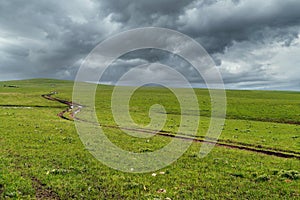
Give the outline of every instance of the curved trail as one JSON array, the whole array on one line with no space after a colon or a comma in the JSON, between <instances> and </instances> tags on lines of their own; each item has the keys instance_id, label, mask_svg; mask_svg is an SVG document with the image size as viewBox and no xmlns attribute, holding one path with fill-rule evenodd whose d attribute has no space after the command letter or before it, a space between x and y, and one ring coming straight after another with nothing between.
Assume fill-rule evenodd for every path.
<instances>
[{"instance_id":1,"label":"curved trail","mask_svg":"<svg viewBox=\"0 0 300 200\"><path fill-rule=\"evenodd\" d=\"M204 137L192 137L183 133L178 133L175 135L173 133L160 130L142 129L115 126L111 125L100 125L106 128L121 129L120 128L141 133L144 133L169 137L196 142L204 143L209 143L228 148L244 150L263 154L268 155L285 158L295 158L300 160L300 153L298 152L285 150L281 150L256 146L252 144L240 143L236 142L232 142L221 140L216 141L212 140L205 140ZM57 114L60 118L67 120L72 120L77 119L75 120L84 121L74 116L79 113L84 106L80 104L65 100L53 97L51 96L57 94L56 92L52 92L52 93L40 95L45 99L58 102L67 105L67 109L64 110ZM67 113L69 113L69 117L64 116Z\"/></svg>"},{"instance_id":2,"label":"curved trail","mask_svg":"<svg viewBox=\"0 0 300 200\"><path fill-rule=\"evenodd\" d=\"M79 104L65 100L64 100L57 98L51 96L58 93L54 92L52 92L52 93L40 95L44 98L48 100L55 101L56 101L60 103L64 104L68 106L68 108L64 110L57 114L60 118L68 120L73 120L75 118L75 114L79 112L80 112L83 106ZM66 117L65 118L65 113L70 113L70 118ZM75 110L73 112L73 110L75 106Z\"/></svg>"}]
</instances>

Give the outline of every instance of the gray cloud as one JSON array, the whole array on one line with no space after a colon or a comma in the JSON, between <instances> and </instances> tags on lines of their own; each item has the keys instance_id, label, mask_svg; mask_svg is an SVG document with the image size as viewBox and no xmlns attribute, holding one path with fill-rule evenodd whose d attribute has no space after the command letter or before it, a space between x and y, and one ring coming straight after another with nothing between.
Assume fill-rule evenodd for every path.
<instances>
[{"instance_id":1,"label":"gray cloud","mask_svg":"<svg viewBox=\"0 0 300 200\"><path fill-rule=\"evenodd\" d=\"M66 77L68 72L77 61L87 55L97 43L110 33L116 29L115 25L105 16L100 16L98 3L79 1L75 1L71 4L65 1L25 1L0 1L0 8L1 17L0 22L0 34L1 40L0 51L13 59L7 59L5 63L0 63L2 72L4 69L9 68L13 71L23 70L24 77L35 77L40 76L47 77L70 78L74 78L74 73ZM1 48L2 44L5 47Z\"/></svg>"},{"instance_id":2,"label":"gray cloud","mask_svg":"<svg viewBox=\"0 0 300 200\"><path fill-rule=\"evenodd\" d=\"M111 0L94 1L96 0L53 1L39 0L41 1L0 0L0 80L39 77L47 77L69 79L73 79L81 62L90 51L100 42L109 36L119 32L133 28L149 26L156 26L174 29L186 34L201 43L214 59L224 78L229 87L238 88L265 88L272 84L274 88L295 89L300 89L296 74L300 72L296 67L299 62L300 44L299 40L300 20L300 1L296 0L201 0L185 1L163 0L127 0L121 1ZM149 50L147 51L134 52L117 60L107 74L105 81L110 81L115 79L134 65L155 62L169 65L181 71L192 80L196 82L200 80L189 65L175 56Z\"/></svg>"},{"instance_id":3,"label":"gray cloud","mask_svg":"<svg viewBox=\"0 0 300 200\"><path fill-rule=\"evenodd\" d=\"M111 64L103 75L100 81L113 83L117 82L122 75L130 70L136 66L144 65L147 66L154 66L158 64L166 65L171 67L180 73L188 79L191 83L200 82L204 82L200 74L185 60L179 56L162 50L156 49L145 49L139 50L132 51L122 56ZM158 70L163 68L161 67L155 70L158 73L167 73L163 70ZM166 80L170 77L165 76ZM144 67L144 69L150 69L145 67ZM158 76L162 77L159 74Z\"/></svg>"}]
</instances>

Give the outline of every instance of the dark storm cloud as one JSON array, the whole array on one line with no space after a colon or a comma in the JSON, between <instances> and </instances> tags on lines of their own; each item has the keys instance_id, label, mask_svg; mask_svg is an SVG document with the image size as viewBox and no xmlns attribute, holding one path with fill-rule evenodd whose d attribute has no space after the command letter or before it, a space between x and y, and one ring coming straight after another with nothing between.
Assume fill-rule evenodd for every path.
<instances>
[{"instance_id":1,"label":"dark storm cloud","mask_svg":"<svg viewBox=\"0 0 300 200\"><path fill-rule=\"evenodd\" d=\"M174 16L178 16L179 14L183 12L185 7L191 3L189 1L159 0L154 0L150 1L146 0L125 0L121 1L115 0L108 1L101 1L102 6L104 7L106 12L112 14L112 19L128 26L136 27L137 26L147 26L145 25L151 26L155 24L160 22L160 20L165 22L167 24L161 24L164 26L170 25L168 23L172 24L174 20Z\"/></svg>"},{"instance_id":2,"label":"dark storm cloud","mask_svg":"<svg viewBox=\"0 0 300 200\"><path fill-rule=\"evenodd\" d=\"M56 1L0 1L0 38L0 52L10 59L1 59L1 73L6 67L14 70L19 69L23 70L24 77L36 77L40 76L47 77L70 78L74 77L74 70L72 70L72 66L80 59L88 54L94 46L113 30L114 26L110 24L110 20L101 14L98 3L86 1ZM4 74L0 78L5 79ZM68 74L71 70L73 74Z\"/></svg>"},{"instance_id":3,"label":"dark storm cloud","mask_svg":"<svg viewBox=\"0 0 300 200\"><path fill-rule=\"evenodd\" d=\"M173 68L180 73L187 77L189 81L194 82L203 82L201 76L186 60L175 54L165 51L157 49L144 49L132 51L122 56L118 59L113 62L107 69L100 80L100 81L105 82L109 82L113 83L117 82L122 75L127 72L131 69L136 66L154 63L155 64L160 63L160 64L169 66ZM163 71L160 72L163 73Z\"/></svg>"},{"instance_id":4,"label":"dark storm cloud","mask_svg":"<svg viewBox=\"0 0 300 200\"><path fill-rule=\"evenodd\" d=\"M220 51L224 49L227 46L231 45L232 41L237 41L250 40L254 42L259 42L263 41L265 37L271 37L277 40L290 40L296 37L298 34L291 35L285 28L296 26L299 28L300 16L300 1L295 0L291 1L269 0L264 1L250 0L245 0L234 3L230 1L218 1L214 4L202 7L200 4L193 8L187 9L183 15L179 16L179 30L199 39L211 52ZM286 34L291 37L286 38Z\"/></svg>"},{"instance_id":5,"label":"dark storm cloud","mask_svg":"<svg viewBox=\"0 0 300 200\"><path fill-rule=\"evenodd\" d=\"M198 40L211 53L222 51L227 46L231 45L233 41L251 40L256 42L261 41L270 34L274 39L287 41L287 44L298 35L297 31L293 34L287 31L286 28L295 26L299 29L300 15L300 1L296 0L289 0L285 1L277 0L268 0L264 1L256 0L230 0L188 1L175 1L171 0L161 1L149 1L145 0L125 1L120 1L113 0L111 1L104 1L102 6L106 12L111 14L113 20L119 22L128 27L153 26L161 26L178 30Z\"/></svg>"},{"instance_id":6,"label":"dark storm cloud","mask_svg":"<svg viewBox=\"0 0 300 200\"><path fill-rule=\"evenodd\" d=\"M223 74L224 82L238 87L263 85L271 83L271 85L277 82L288 82L294 78L284 70L288 69L295 68L295 56L289 58L294 62L290 62L286 55L286 62L282 62L280 67L276 64L275 58L279 52L283 52L295 42L294 46L299 46L297 43L300 27L300 1L294 0L280 1L282 0L268 0L264 1L256 0L232 0L189 1L162 1L151 1L150 6L148 1L138 1L124 1L120 4L115 1L106 1L102 5L107 12L111 14L113 20L122 24L127 28L131 28L143 26L160 26L177 30L182 32L190 36L200 42L211 55L215 62ZM159 59L162 64L165 60L169 60L169 64L176 60L176 64L180 65L177 59ZM191 73L190 80L195 80L192 75L195 73ZM141 54L140 56L144 57L149 54ZM287 74L284 78L280 74ZM186 64L185 69L190 68ZM277 45L282 46L279 50ZM297 48L292 51L297 52Z\"/></svg>"},{"instance_id":7,"label":"dark storm cloud","mask_svg":"<svg viewBox=\"0 0 300 200\"><path fill-rule=\"evenodd\" d=\"M163 0L104 0L100 1L90 0L58 1L39 0L41 1L0 0L0 79L26 78L33 77L74 78L76 71L87 54L100 42L109 36L119 32L133 28L149 26L156 26L170 28L184 33L200 42L211 55L222 74L225 82L238 87L244 83L250 87L252 81L254 84L281 83L296 79L294 74L300 71L294 67L298 62L297 56L300 52L299 36L300 24L300 0L294 0L201 0L185 1ZM122 58L114 63L117 67L107 74L106 79L115 79L120 73L130 69L133 64L157 62L171 65L180 69L184 69L191 80L197 80L189 66L172 55L160 54L155 51L141 52L133 53Z\"/></svg>"}]
</instances>

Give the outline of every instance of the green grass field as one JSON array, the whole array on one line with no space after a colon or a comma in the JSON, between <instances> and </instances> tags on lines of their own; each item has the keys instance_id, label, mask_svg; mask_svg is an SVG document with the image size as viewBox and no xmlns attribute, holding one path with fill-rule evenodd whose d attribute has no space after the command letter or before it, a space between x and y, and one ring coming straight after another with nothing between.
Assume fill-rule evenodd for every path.
<instances>
[{"instance_id":1,"label":"green grass field","mask_svg":"<svg viewBox=\"0 0 300 200\"><path fill-rule=\"evenodd\" d=\"M227 91L227 117L219 143L228 145L233 147L216 146L209 155L203 158L197 157L202 143L194 142L181 158L172 164L156 172L138 174L126 173L111 169L94 158L80 141L73 121L61 119L56 114L68 107L60 103L44 99L40 95L55 91L59 92L54 96L61 99L72 100L73 82L45 79L32 80L0 82L0 199L117 199L300 199L300 93L296 92L264 91ZM145 124L149 123L148 109L155 103L163 104L168 114L167 122L161 131L171 134L175 134L178 128L181 113L175 97L169 90L161 88L147 87L138 90L131 98L130 107L132 117L138 124ZM123 149L135 152L153 151L162 147L172 139L161 135L157 135L148 139L134 138L124 134L119 129L103 127L110 140ZM113 86L98 85L96 100L96 109L99 122L103 125L111 126L115 125L110 108ZM201 116L197 138L201 139L206 133L210 120L210 100L208 91L203 89L195 89L200 104ZM287 155L287 158L255 152L259 150ZM246 147L253 150L242 150L236 147Z\"/></svg>"}]
</instances>

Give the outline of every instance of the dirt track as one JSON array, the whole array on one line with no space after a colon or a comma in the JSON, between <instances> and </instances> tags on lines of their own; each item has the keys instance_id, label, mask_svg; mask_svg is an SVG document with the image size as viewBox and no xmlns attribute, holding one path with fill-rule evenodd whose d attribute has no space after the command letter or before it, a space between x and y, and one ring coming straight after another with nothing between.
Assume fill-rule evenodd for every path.
<instances>
[{"instance_id":1,"label":"dirt track","mask_svg":"<svg viewBox=\"0 0 300 200\"><path fill-rule=\"evenodd\" d=\"M258 147L254 145L250 144L244 144L225 141L228 143L225 143L220 140L216 142L212 140L207 140L196 137L190 137L181 132L176 134L168 132L162 131L158 131L146 129L139 129L123 127L121 128L123 129L143 133L154 134L162 136L176 138L184 140L189 140L194 142L209 143L228 148L244 150L263 154L268 155L285 158L293 158L300 159L300 153L292 151L278 150L262 147ZM64 110L57 114L61 118L67 120L81 120L75 116L84 106L70 101L64 100L57 98L51 96L57 93L54 92L52 93L40 95L45 99L58 102L69 106ZM103 127L107 128L120 129L120 127L118 126L100 125ZM64 115L69 112L69 118Z\"/></svg>"},{"instance_id":2,"label":"dirt track","mask_svg":"<svg viewBox=\"0 0 300 200\"><path fill-rule=\"evenodd\" d=\"M78 112L80 112L80 109L84 106L82 106L79 104L75 103L65 100L64 100L57 98L51 96L57 93L54 92L52 93L40 95L44 98L48 100L55 101L59 102L60 103L64 104L68 106L68 108L64 110L57 114L60 118L68 120L73 120L75 118L75 114ZM70 113L70 118L66 117L65 118L65 113ZM76 110L73 110L75 106Z\"/></svg>"}]
</instances>

